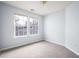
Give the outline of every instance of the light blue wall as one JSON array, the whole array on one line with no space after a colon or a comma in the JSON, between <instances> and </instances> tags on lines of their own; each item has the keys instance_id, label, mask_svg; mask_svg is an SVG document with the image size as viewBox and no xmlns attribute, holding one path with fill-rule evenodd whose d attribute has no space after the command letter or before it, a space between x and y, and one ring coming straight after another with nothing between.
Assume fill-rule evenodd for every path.
<instances>
[{"instance_id":1,"label":"light blue wall","mask_svg":"<svg viewBox=\"0 0 79 59\"><path fill-rule=\"evenodd\" d=\"M73 3L66 7L64 11L60 11L60 12L53 13L45 17L44 22L44 31L45 35L44 36L47 41L55 43L62 45L63 45L68 48L74 52L79 55L79 2L73 2Z\"/></svg>"},{"instance_id":2,"label":"light blue wall","mask_svg":"<svg viewBox=\"0 0 79 59\"><path fill-rule=\"evenodd\" d=\"M29 12L15 7L2 3L0 3L2 6L0 8L1 9L3 10L1 11L0 12L2 12L2 14L0 14L1 18L0 17L1 26L0 27L3 27L0 29L2 29L1 33L2 32L1 36L2 34L1 38L2 37L0 40L1 46L0 44L0 48L10 48L22 45L34 42L42 40L42 16L37 15ZM16 13L21 14L28 16L37 17L39 20L39 34L37 35L28 36L26 37L14 38L14 17L12 16Z\"/></svg>"},{"instance_id":3,"label":"light blue wall","mask_svg":"<svg viewBox=\"0 0 79 59\"><path fill-rule=\"evenodd\" d=\"M21 45L30 43L42 40L42 38L45 38L45 40L55 43L59 44L64 45L70 49L74 51L78 54L79 54L79 2L73 2L72 4L65 9L65 11L63 10L59 12L54 13L44 17L44 18L41 16L34 14L31 13L27 11L14 7L12 7L12 6L1 3L0 4L0 48L9 48L19 46ZM26 15L39 18L39 35L35 36L37 35L33 36L29 36L20 38L14 38L14 25L13 21L14 23L14 19L13 17L14 13L17 13L22 14L28 16Z\"/></svg>"},{"instance_id":4,"label":"light blue wall","mask_svg":"<svg viewBox=\"0 0 79 59\"><path fill-rule=\"evenodd\" d=\"M73 2L73 3L66 7L64 11L53 13L45 17L44 22L44 34L45 32L44 36L47 41L55 43L62 45L63 45L71 50L75 53L79 55L79 2Z\"/></svg>"},{"instance_id":5,"label":"light blue wall","mask_svg":"<svg viewBox=\"0 0 79 59\"><path fill-rule=\"evenodd\" d=\"M45 15L44 24L44 31L45 35L44 36L46 40L51 42L56 43L62 45L66 44L65 43L65 11L63 10L61 11L50 14L46 16Z\"/></svg>"},{"instance_id":6,"label":"light blue wall","mask_svg":"<svg viewBox=\"0 0 79 59\"><path fill-rule=\"evenodd\" d=\"M66 47L67 47L79 55L79 2L73 2L72 4L65 9L65 33L66 43Z\"/></svg>"},{"instance_id":7,"label":"light blue wall","mask_svg":"<svg viewBox=\"0 0 79 59\"><path fill-rule=\"evenodd\" d=\"M1 36L2 30L2 24L1 17L2 19L1 15L2 17L2 13L1 10L2 12L1 6L3 5L0 4L0 48L2 45L2 34Z\"/></svg>"}]
</instances>

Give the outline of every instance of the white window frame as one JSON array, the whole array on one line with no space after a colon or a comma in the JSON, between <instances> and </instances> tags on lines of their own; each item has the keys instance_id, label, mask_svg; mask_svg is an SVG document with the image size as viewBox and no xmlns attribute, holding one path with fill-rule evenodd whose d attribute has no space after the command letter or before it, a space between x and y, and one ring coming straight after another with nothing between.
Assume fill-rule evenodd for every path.
<instances>
[{"instance_id":1,"label":"white window frame","mask_svg":"<svg viewBox=\"0 0 79 59\"><path fill-rule=\"evenodd\" d=\"M39 34L39 19L37 17L33 17L24 15L18 14L14 14L14 38L24 37L31 36L35 36ZM16 26L15 22L16 18L15 20L15 15L19 15L24 16L28 18L27 25L27 35L17 36L16 35ZM30 28L28 27L30 27L29 23L29 19L32 18L37 19L38 23L38 32L35 34L30 34Z\"/></svg>"},{"instance_id":2,"label":"white window frame","mask_svg":"<svg viewBox=\"0 0 79 59\"><path fill-rule=\"evenodd\" d=\"M30 22L30 18L33 18L37 20L38 22L38 32L35 34L30 34L30 23L29 24L29 34L33 36L36 35L40 34L39 33L39 21L37 17L35 17L29 16L29 22Z\"/></svg>"},{"instance_id":3,"label":"white window frame","mask_svg":"<svg viewBox=\"0 0 79 59\"><path fill-rule=\"evenodd\" d=\"M29 17L24 15L18 14L14 14L14 36L15 38L22 37L26 37L28 35L17 36L16 35L16 26L15 22L16 18L15 20L15 15L17 15L24 16L28 18ZM27 33L28 34L28 30ZM28 24L27 25L28 27Z\"/></svg>"}]
</instances>

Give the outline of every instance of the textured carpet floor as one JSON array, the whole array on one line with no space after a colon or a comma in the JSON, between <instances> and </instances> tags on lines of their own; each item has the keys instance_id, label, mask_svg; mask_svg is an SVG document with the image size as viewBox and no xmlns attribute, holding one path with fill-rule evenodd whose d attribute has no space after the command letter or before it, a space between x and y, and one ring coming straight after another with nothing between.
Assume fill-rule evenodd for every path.
<instances>
[{"instance_id":1,"label":"textured carpet floor","mask_svg":"<svg viewBox=\"0 0 79 59\"><path fill-rule=\"evenodd\" d=\"M44 41L40 42L29 45L18 48L12 49L1 53L0 58L78 58L79 56L78 56L66 48L62 46L55 44Z\"/></svg>"}]
</instances>

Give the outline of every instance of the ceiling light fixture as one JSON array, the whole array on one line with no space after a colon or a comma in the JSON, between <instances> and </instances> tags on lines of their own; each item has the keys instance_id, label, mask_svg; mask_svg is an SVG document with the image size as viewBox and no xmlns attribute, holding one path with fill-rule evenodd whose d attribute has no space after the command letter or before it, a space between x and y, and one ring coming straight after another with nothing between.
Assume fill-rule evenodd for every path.
<instances>
[{"instance_id":1,"label":"ceiling light fixture","mask_svg":"<svg viewBox=\"0 0 79 59\"><path fill-rule=\"evenodd\" d=\"M45 4L48 2L46 1L42 1L43 7L45 7Z\"/></svg>"},{"instance_id":2,"label":"ceiling light fixture","mask_svg":"<svg viewBox=\"0 0 79 59\"><path fill-rule=\"evenodd\" d=\"M36 11L34 9L30 9L32 11Z\"/></svg>"}]
</instances>

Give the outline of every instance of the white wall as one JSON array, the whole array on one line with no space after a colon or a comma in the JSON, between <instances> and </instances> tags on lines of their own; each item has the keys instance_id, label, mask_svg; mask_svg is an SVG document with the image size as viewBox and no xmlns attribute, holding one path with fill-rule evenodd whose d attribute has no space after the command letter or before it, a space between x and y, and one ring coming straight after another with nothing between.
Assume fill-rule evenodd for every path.
<instances>
[{"instance_id":1,"label":"white wall","mask_svg":"<svg viewBox=\"0 0 79 59\"><path fill-rule=\"evenodd\" d=\"M15 47L19 46L30 43L42 40L42 22L43 24L42 20L42 16L37 15L29 12L21 9L19 8L14 7L3 3L0 3L1 4L1 8L0 9L2 9L1 13L2 11L2 14L0 14L1 18L0 17L1 27L0 28L3 30L0 30L2 32L1 36L2 34L1 38L2 37L0 40L1 45L0 48L2 49ZM14 17L12 16L16 13L21 14L28 16L37 17L39 20L39 34L37 35L35 35L33 36L34 35L30 36L22 37L18 38L14 38ZM2 41L1 42L1 40L2 40Z\"/></svg>"},{"instance_id":2,"label":"white wall","mask_svg":"<svg viewBox=\"0 0 79 59\"><path fill-rule=\"evenodd\" d=\"M65 11L64 10L54 13L51 14L45 17L44 22L44 34L45 32L44 36L47 41L55 43L62 45L66 44L65 43Z\"/></svg>"},{"instance_id":3,"label":"white wall","mask_svg":"<svg viewBox=\"0 0 79 59\"><path fill-rule=\"evenodd\" d=\"M79 56L79 2L75 2L73 3L69 6L66 8L65 13L65 35L66 41L65 39L66 43L66 47L67 47L73 51L74 52L78 54Z\"/></svg>"}]
</instances>

